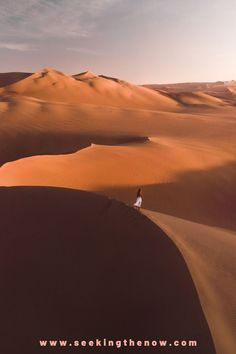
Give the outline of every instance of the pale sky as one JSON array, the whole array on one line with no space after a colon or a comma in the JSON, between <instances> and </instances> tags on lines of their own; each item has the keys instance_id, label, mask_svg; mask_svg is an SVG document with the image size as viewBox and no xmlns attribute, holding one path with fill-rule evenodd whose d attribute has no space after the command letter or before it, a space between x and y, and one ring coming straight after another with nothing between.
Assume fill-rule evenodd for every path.
<instances>
[{"instance_id":1,"label":"pale sky","mask_svg":"<svg viewBox=\"0 0 236 354\"><path fill-rule=\"evenodd\" d=\"M139 84L146 83L158 83L229 80L236 79L236 0L7 0L0 0L0 72L17 71L34 72L46 67L52 67L70 74L75 74L83 71L90 70L96 73L116 77Z\"/></svg>"}]
</instances>

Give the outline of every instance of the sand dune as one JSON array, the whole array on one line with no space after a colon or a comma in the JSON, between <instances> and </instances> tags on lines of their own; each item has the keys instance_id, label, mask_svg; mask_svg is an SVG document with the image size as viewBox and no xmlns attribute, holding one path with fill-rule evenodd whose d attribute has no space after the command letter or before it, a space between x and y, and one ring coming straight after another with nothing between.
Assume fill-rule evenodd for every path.
<instances>
[{"instance_id":1,"label":"sand dune","mask_svg":"<svg viewBox=\"0 0 236 354\"><path fill-rule=\"evenodd\" d=\"M236 351L236 344L235 335L236 325L235 318L231 315L235 313L236 305L235 297L236 287L235 281L236 275L235 259L236 247L236 234L219 228L213 228L174 217L146 210L143 210L144 214L146 215L166 232L175 243L181 252L190 270L200 298L202 306L210 327L216 347L217 353L231 354Z\"/></svg>"},{"instance_id":2,"label":"sand dune","mask_svg":"<svg viewBox=\"0 0 236 354\"><path fill-rule=\"evenodd\" d=\"M236 105L236 81L220 81L218 82L213 82L203 83L199 82L191 83L186 83L151 85L143 85L146 87L151 88L155 90L165 92L174 98L175 96L177 99L180 97L179 101L181 102L181 98L190 95L191 97L195 96L195 99L189 104L193 105L197 105L202 104L210 106L216 104L222 105L227 104ZM186 102L184 99L183 103L188 105L188 99ZM215 97L219 100L214 100Z\"/></svg>"},{"instance_id":3,"label":"sand dune","mask_svg":"<svg viewBox=\"0 0 236 354\"><path fill-rule=\"evenodd\" d=\"M142 186L144 194L144 206L149 209L171 214L206 224L236 229L235 216L236 195L234 186L236 175L234 146L222 148L209 143L187 139L170 139L164 138L153 138L149 141L124 144L117 146L94 145L72 154L51 156L36 156L19 160L5 165L0 169L0 184L5 186L20 185L40 185L57 186L96 191L124 201L131 204L138 186Z\"/></svg>"},{"instance_id":4,"label":"sand dune","mask_svg":"<svg viewBox=\"0 0 236 354\"><path fill-rule=\"evenodd\" d=\"M32 97L52 102L77 103L84 103L119 107L132 108L177 110L179 106L177 102L172 99L150 89L130 84L127 82L115 79L98 76L89 72L82 73L73 77L51 68L45 68L45 69L29 76L24 79L0 89L0 95L14 94Z\"/></svg>"},{"instance_id":5,"label":"sand dune","mask_svg":"<svg viewBox=\"0 0 236 354\"><path fill-rule=\"evenodd\" d=\"M137 138L152 137L158 136L188 138L213 142L217 140L217 144L228 146L233 144L235 132L234 108L221 110L203 111L183 113L143 110L81 104L71 104L48 102L33 98L9 95L1 97L0 104L1 117L0 126L0 163L2 164L8 161L15 160L22 157L34 155L68 153L74 152L91 144L117 144L132 141Z\"/></svg>"},{"instance_id":6,"label":"sand dune","mask_svg":"<svg viewBox=\"0 0 236 354\"><path fill-rule=\"evenodd\" d=\"M185 92L183 93L177 93L171 96L177 100L177 101L186 106L200 105L207 106L222 106L226 105L226 102L219 98L214 97L206 93L202 92Z\"/></svg>"},{"instance_id":7,"label":"sand dune","mask_svg":"<svg viewBox=\"0 0 236 354\"><path fill-rule=\"evenodd\" d=\"M50 103L31 98L13 97L9 96L1 99L0 108L2 112L0 126L0 136L1 140L0 153L0 162L2 163L25 156L41 154L52 154L73 152L90 145L92 143L116 144L123 142L132 141L136 139L143 138L143 133L147 132L145 118L155 120L155 114L146 112L108 107L89 105L70 105L62 103Z\"/></svg>"},{"instance_id":8,"label":"sand dune","mask_svg":"<svg viewBox=\"0 0 236 354\"><path fill-rule=\"evenodd\" d=\"M68 75L52 68L46 68L33 74L27 73L4 73L0 74L0 95L14 94L38 98L48 101L72 103L83 103L121 107L132 108L155 109L173 111L179 110L181 106L203 106L210 107L215 106L234 105L236 102L236 81L209 83L192 83L161 85L147 85L139 86L133 85L123 80L102 75L98 75L90 71L86 71L82 73L74 75Z\"/></svg>"},{"instance_id":9,"label":"sand dune","mask_svg":"<svg viewBox=\"0 0 236 354\"><path fill-rule=\"evenodd\" d=\"M165 338L171 341L178 339L198 340L197 354L215 353L209 329L204 317L191 276L181 255L177 248L159 228L144 216L121 203L88 193L78 191L52 188L0 188L1 208L0 266L1 278L1 318L5 325L2 329L3 338L1 344L5 353L17 352L19 347L26 354L39 352L38 339L62 338L71 339L105 338L114 339ZM156 353L157 347L142 349L143 353ZM182 353L184 348L176 347L175 353ZM111 353L110 349L98 349L102 353ZM165 353L173 353L173 349L166 348ZM120 348L119 352L126 353L128 349ZM137 352L137 348L129 352Z\"/></svg>"}]
</instances>

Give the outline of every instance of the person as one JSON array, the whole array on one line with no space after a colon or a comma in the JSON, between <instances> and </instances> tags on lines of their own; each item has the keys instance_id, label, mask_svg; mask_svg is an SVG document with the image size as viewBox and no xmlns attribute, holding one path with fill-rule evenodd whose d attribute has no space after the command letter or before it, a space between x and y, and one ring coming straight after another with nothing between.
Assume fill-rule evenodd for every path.
<instances>
[{"instance_id":1,"label":"person","mask_svg":"<svg viewBox=\"0 0 236 354\"><path fill-rule=\"evenodd\" d=\"M133 205L134 208L138 210L140 210L142 203L142 192L140 187L137 192L137 195L135 203Z\"/></svg>"}]
</instances>

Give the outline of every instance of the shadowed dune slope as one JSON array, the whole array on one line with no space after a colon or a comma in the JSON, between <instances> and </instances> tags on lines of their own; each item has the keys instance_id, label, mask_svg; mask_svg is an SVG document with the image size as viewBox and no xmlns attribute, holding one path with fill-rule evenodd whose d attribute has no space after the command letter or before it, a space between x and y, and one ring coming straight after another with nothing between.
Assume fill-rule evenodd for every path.
<instances>
[{"instance_id":1,"label":"shadowed dune slope","mask_svg":"<svg viewBox=\"0 0 236 354\"><path fill-rule=\"evenodd\" d=\"M171 182L154 184L142 186L144 198L143 207L159 212L164 213L207 225L220 227L236 231L236 221L235 217L236 209L236 193L235 189L236 167L235 161L220 167L207 170L187 172L179 175L175 181ZM132 203L139 185L132 186L120 187L110 185L100 191L105 194L128 203Z\"/></svg>"},{"instance_id":2,"label":"shadowed dune slope","mask_svg":"<svg viewBox=\"0 0 236 354\"><path fill-rule=\"evenodd\" d=\"M26 78L31 75L33 74L29 73L15 72L10 72L8 73L0 73L0 87L2 87L10 85L15 83Z\"/></svg>"},{"instance_id":3,"label":"shadowed dune slope","mask_svg":"<svg viewBox=\"0 0 236 354\"><path fill-rule=\"evenodd\" d=\"M218 354L232 354L236 352L236 338L235 340L236 324L235 316L236 308L236 299L235 301L236 286L235 282L236 276L235 256L236 250L236 234L227 230L205 226L167 215L146 210L142 212L164 230L175 243L184 257L192 276L199 295L202 306L210 327Z\"/></svg>"},{"instance_id":4,"label":"shadowed dune slope","mask_svg":"<svg viewBox=\"0 0 236 354\"><path fill-rule=\"evenodd\" d=\"M178 249L162 230L144 216L121 203L89 193L58 188L15 187L0 189L1 206L0 215L1 235L0 240L1 306L2 336L1 347L5 354L19 353L32 354L40 352L36 341L41 338L48 339L60 338L69 339L88 338L128 338L139 339L156 338L198 340L198 348L184 348L184 352L203 354L215 353L210 333L200 305L198 297L188 269ZM176 347L174 353L183 353L183 348ZM101 348L100 353L114 352ZM166 348L165 353L173 353L173 349ZM146 352L156 352L158 348L150 349ZM119 349L120 354L128 351Z\"/></svg>"}]
</instances>

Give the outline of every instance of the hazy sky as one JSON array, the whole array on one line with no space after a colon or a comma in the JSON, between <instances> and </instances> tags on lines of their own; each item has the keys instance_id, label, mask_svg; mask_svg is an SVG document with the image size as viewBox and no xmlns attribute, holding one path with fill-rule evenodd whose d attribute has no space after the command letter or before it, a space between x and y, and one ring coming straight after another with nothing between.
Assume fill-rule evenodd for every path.
<instances>
[{"instance_id":1,"label":"hazy sky","mask_svg":"<svg viewBox=\"0 0 236 354\"><path fill-rule=\"evenodd\" d=\"M13 71L37 71L44 67L53 67L68 73L76 73L87 70L91 70L97 73L118 77L136 83L154 83L196 81L211 81L236 79L236 0L7 0L0 0L0 72Z\"/></svg>"}]
</instances>

